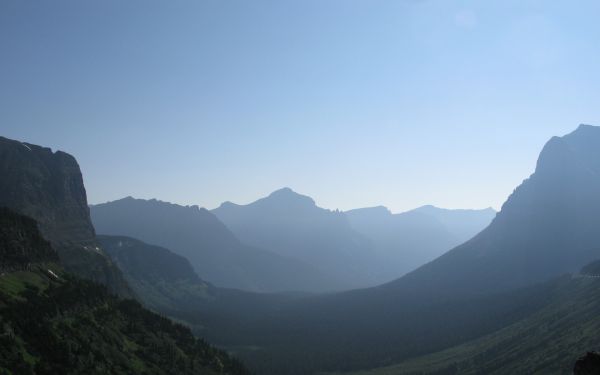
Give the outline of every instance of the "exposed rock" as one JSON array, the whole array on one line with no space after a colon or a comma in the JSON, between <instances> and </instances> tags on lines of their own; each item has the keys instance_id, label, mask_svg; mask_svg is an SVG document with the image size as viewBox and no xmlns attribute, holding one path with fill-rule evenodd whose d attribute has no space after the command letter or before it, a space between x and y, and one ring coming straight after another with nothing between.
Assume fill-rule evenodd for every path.
<instances>
[{"instance_id":1,"label":"exposed rock","mask_svg":"<svg viewBox=\"0 0 600 375\"><path fill-rule=\"evenodd\" d=\"M47 148L0 137L0 206L6 206L21 214L31 217L38 222L41 233L52 245L58 253L61 261L67 270L86 278L105 284L114 292L129 297L130 291L120 272L103 252L95 238L95 232L90 219L86 195L81 172L78 164L74 157L61 151L54 152Z\"/></svg>"}]
</instances>

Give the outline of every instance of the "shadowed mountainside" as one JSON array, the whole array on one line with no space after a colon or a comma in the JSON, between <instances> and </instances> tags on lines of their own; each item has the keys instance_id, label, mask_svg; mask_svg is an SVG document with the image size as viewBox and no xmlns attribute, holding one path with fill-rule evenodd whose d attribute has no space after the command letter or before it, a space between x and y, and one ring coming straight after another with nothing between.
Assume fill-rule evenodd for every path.
<instances>
[{"instance_id":1,"label":"shadowed mountainside","mask_svg":"<svg viewBox=\"0 0 600 375\"><path fill-rule=\"evenodd\" d=\"M580 354L588 350L600 348L600 338L596 333L600 328L600 278L564 276L546 285L551 289L551 297L545 306L536 313L491 334L443 351L411 359L390 367L358 372L352 375L411 375L458 374L473 375L480 374L501 375L524 374L565 374L569 373ZM583 360L577 361L575 374L597 374L600 369L600 362L593 355ZM587 265L580 273L584 274L591 266Z\"/></svg>"},{"instance_id":2,"label":"shadowed mountainside","mask_svg":"<svg viewBox=\"0 0 600 375\"><path fill-rule=\"evenodd\" d=\"M490 225L471 240L385 287L403 290L442 290L448 294L504 290L545 280L565 272L575 272L583 265L599 256L598 247L600 235L596 224L600 219L600 128L582 124L577 130L563 137L553 137L544 147L540 154L535 172L514 191Z\"/></svg>"}]
</instances>

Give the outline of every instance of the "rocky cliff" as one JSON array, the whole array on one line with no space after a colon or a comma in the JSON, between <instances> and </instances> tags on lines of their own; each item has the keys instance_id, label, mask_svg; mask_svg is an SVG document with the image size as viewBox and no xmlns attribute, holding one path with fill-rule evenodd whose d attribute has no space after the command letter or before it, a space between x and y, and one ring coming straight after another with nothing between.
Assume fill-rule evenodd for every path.
<instances>
[{"instance_id":1,"label":"rocky cliff","mask_svg":"<svg viewBox=\"0 0 600 375\"><path fill-rule=\"evenodd\" d=\"M53 152L51 149L0 137L0 204L37 221L41 232L45 239L49 241L58 253L61 262L67 270L85 278L107 285L111 291L123 295L130 296L130 291L120 272L103 252L95 237L95 232L90 219L86 195L81 172L78 164L74 157L61 151Z\"/></svg>"}]
</instances>

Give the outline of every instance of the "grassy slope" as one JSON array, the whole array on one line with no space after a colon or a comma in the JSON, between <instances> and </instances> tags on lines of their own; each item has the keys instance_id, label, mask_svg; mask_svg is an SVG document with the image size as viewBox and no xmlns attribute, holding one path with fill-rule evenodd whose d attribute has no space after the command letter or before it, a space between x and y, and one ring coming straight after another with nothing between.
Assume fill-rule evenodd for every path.
<instances>
[{"instance_id":1,"label":"grassy slope","mask_svg":"<svg viewBox=\"0 0 600 375\"><path fill-rule=\"evenodd\" d=\"M570 374L575 360L586 351L600 349L600 280L593 278L572 278L564 277L555 287L553 301L546 307L529 317L489 335L449 349L409 360L393 366L365 371L354 372L353 375L392 375L491 374L503 375L516 374Z\"/></svg>"}]
</instances>

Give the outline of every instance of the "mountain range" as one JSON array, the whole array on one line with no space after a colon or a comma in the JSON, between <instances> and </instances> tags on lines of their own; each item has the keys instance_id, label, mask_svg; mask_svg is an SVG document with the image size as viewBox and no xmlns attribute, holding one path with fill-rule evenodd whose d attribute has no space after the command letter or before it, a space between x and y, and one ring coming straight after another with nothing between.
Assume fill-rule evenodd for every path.
<instances>
[{"instance_id":1,"label":"mountain range","mask_svg":"<svg viewBox=\"0 0 600 375\"><path fill-rule=\"evenodd\" d=\"M489 334L516 323L541 310L550 303L555 289L543 283L566 273L575 273L585 264L600 258L600 232L597 227L600 217L600 128L584 125L564 137L554 137L544 147L539 157L535 172L516 189L487 228L465 243L398 279L377 287L328 295L305 297L286 308L275 311L266 319L247 322L255 331L236 337L229 337L220 343L237 348L251 344L262 349L237 353L252 365L267 373L309 373L317 369L335 371L382 366L448 348ZM293 362L293 353L303 353L302 370L297 370L298 362ZM265 367L266 358L275 358Z\"/></svg>"},{"instance_id":2,"label":"mountain range","mask_svg":"<svg viewBox=\"0 0 600 375\"><path fill-rule=\"evenodd\" d=\"M404 213L393 215L384 207L358 209L345 212L328 210L318 207L312 198L299 194L287 187L272 193L268 196L246 205L242 205L226 202L212 212L243 242L289 257L298 259L319 269L325 274L332 275L347 289L372 286L392 280L432 259L473 236L490 222L495 213L492 209L480 210L447 210L426 206Z\"/></svg>"},{"instance_id":3,"label":"mountain range","mask_svg":"<svg viewBox=\"0 0 600 375\"><path fill-rule=\"evenodd\" d=\"M3 250L0 283L0 370L30 373L64 373L71 367L82 373L190 373L245 374L245 368L227 354L191 337L190 331L122 297L136 297L148 307L184 323L197 334L242 359L255 373L280 375L352 372L363 374L472 374L569 373L578 356L600 345L597 335L600 292L597 279L600 249L600 128L581 124L572 134L551 138L541 151L534 173L517 187L496 215L492 210L448 211L426 206L398 215L380 207L343 212L320 209L313 200L285 188L247 206L225 203L214 211L130 198L91 207L90 212L101 236L97 237L90 221L80 170L70 155L5 139L0 144L3 177L0 187L0 241ZM337 281L348 287L352 272L361 283L376 282L371 272L383 258L399 255L398 264L407 264L408 255L434 258L401 277L378 286L333 293L258 293L225 288L216 282L263 292L272 282L289 282L270 291L302 290L289 285L305 286L308 271L320 277L315 289ZM474 236L435 258L447 243ZM411 243L421 244L421 252L414 252ZM349 263L336 268L335 259Z\"/></svg>"},{"instance_id":4,"label":"mountain range","mask_svg":"<svg viewBox=\"0 0 600 375\"><path fill-rule=\"evenodd\" d=\"M376 266L379 285L397 278L436 258L456 246L470 239L487 226L497 213L491 208L476 210L457 209L453 210L440 208L429 205L417 208L403 213L393 214L384 206L351 210L345 213L352 228L372 241L379 262Z\"/></svg>"},{"instance_id":5,"label":"mountain range","mask_svg":"<svg viewBox=\"0 0 600 375\"><path fill-rule=\"evenodd\" d=\"M291 290L306 290L311 291L322 290L325 285L330 285L329 278L306 264L262 249L241 243L225 225L206 209L195 206L182 206L156 200L145 200L128 197L117 201L91 206L91 216L95 227L100 234L132 237L150 244L161 246L187 258L200 276L218 286L256 291L273 292Z\"/></svg>"}]
</instances>

